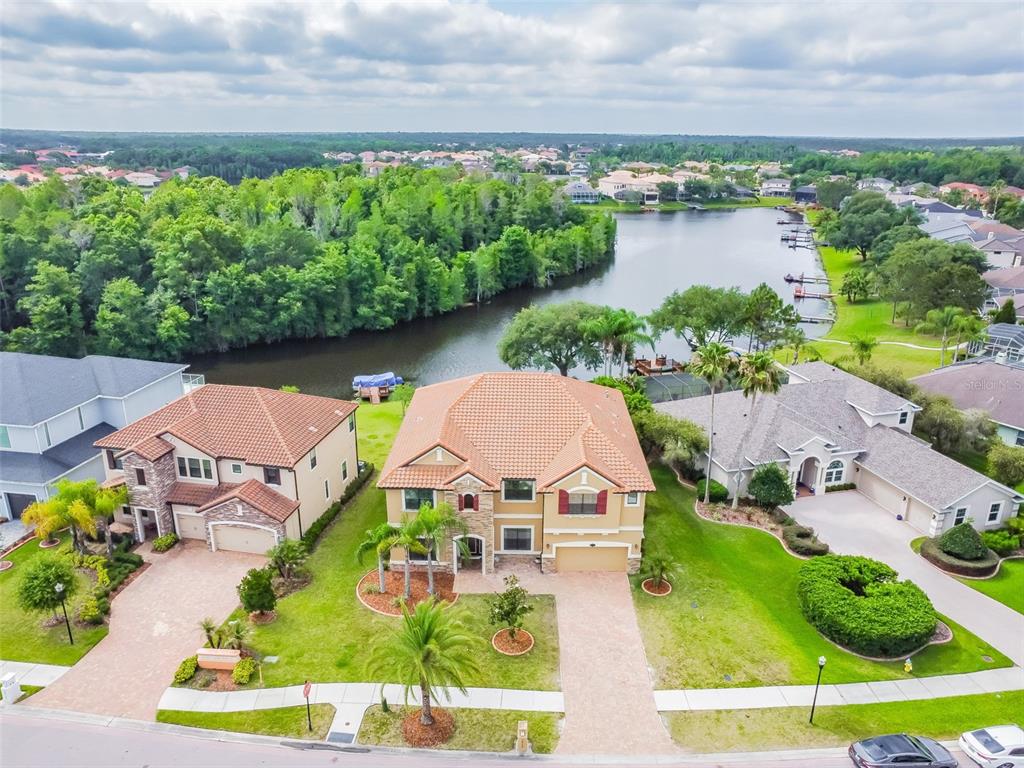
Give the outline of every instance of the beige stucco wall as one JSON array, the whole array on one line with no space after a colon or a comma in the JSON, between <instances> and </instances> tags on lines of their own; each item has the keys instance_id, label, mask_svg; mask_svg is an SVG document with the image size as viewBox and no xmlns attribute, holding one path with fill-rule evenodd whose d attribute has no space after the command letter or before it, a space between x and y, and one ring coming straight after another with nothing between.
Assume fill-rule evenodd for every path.
<instances>
[{"instance_id":1,"label":"beige stucco wall","mask_svg":"<svg viewBox=\"0 0 1024 768\"><path fill-rule=\"evenodd\" d=\"M464 463L462 459L460 459L449 452L442 448L435 448L412 462L409 463L415 465L438 466L455 466Z\"/></svg>"},{"instance_id":2,"label":"beige stucco wall","mask_svg":"<svg viewBox=\"0 0 1024 768\"><path fill-rule=\"evenodd\" d=\"M210 481L201 477L178 478L193 483L211 485L217 485L220 481L220 474L217 460L212 456L201 451L189 444L169 434L160 436L174 447L175 474L177 471L177 458L182 457L186 459L191 458L210 461L213 477ZM224 482L237 482L226 477Z\"/></svg>"},{"instance_id":3,"label":"beige stucco wall","mask_svg":"<svg viewBox=\"0 0 1024 768\"><path fill-rule=\"evenodd\" d=\"M964 497L947 510L943 510L939 517L937 534L953 526L955 517L955 508L967 507L967 519L972 520L973 527L980 531L994 529L1004 525L1006 520L1015 514L1014 506L1005 492L992 485L985 485ZM996 502L1003 502L997 521L987 522L990 505Z\"/></svg>"},{"instance_id":4,"label":"beige stucco wall","mask_svg":"<svg viewBox=\"0 0 1024 768\"><path fill-rule=\"evenodd\" d=\"M358 459L355 432L348 429L347 421L343 421L316 446L317 466L310 470L310 453L301 458L294 468L294 486L297 490L297 498L301 506L302 526L306 528L322 515L329 506L340 497L344 490L354 479L358 472ZM347 462L348 478L342 481L342 462ZM324 480L329 482L329 496L324 493ZM282 486L287 482L282 475Z\"/></svg>"}]
</instances>

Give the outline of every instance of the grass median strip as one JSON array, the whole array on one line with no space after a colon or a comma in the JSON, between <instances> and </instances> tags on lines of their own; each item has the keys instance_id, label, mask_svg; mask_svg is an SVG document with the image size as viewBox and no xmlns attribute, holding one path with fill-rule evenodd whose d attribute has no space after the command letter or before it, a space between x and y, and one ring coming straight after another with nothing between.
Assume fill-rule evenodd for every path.
<instances>
[{"instance_id":1,"label":"grass median strip","mask_svg":"<svg viewBox=\"0 0 1024 768\"><path fill-rule=\"evenodd\" d=\"M808 723L809 707L664 713L672 738L686 750L698 753L790 748L797 744L803 747L841 746L863 738L887 733L904 732L940 739L955 739L962 731L1016 721L1024 709L1024 692L985 694L907 702L834 706L818 706L813 726Z\"/></svg>"},{"instance_id":2,"label":"grass median strip","mask_svg":"<svg viewBox=\"0 0 1024 768\"><path fill-rule=\"evenodd\" d=\"M275 736L286 738L325 740L335 713L335 707L330 704L315 704L310 707L313 730L308 729L306 706L305 705L271 709L215 713L172 710L158 710L157 722L214 730Z\"/></svg>"},{"instance_id":3,"label":"grass median strip","mask_svg":"<svg viewBox=\"0 0 1024 768\"><path fill-rule=\"evenodd\" d=\"M558 744L561 714L502 710L468 709L448 709L455 722L455 731L451 740L438 748L442 749L505 752L512 750L519 721L524 720L528 722L529 739L535 753L551 753ZM401 706L392 706L391 712L385 713L378 704L366 711L357 738L357 743L365 745L402 747L407 746L402 735L402 720L414 710Z\"/></svg>"}]
</instances>

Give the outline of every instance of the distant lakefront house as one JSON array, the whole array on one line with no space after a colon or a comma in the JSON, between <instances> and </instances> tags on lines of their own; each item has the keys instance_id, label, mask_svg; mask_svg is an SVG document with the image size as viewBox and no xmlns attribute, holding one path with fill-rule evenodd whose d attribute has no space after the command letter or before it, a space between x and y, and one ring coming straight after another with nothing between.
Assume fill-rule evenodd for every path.
<instances>
[{"instance_id":1,"label":"distant lakefront house","mask_svg":"<svg viewBox=\"0 0 1024 768\"><path fill-rule=\"evenodd\" d=\"M565 185L564 192L571 202L577 204L595 204L600 202L601 193L584 180L574 180Z\"/></svg>"},{"instance_id":2,"label":"distant lakefront house","mask_svg":"<svg viewBox=\"0 0 1024 768\"><path fill-rule=\"evenodd\" d=\"M880 192L884 193L889 192L896 186L895 182L885 178L877 177L859 179L856 183L857 190L864 191L863 190Z\"/></svg>"},{"instance_id":3,"label":"distant lakefront house","mask_svg":"<svg viewBox=\"0 0 1024 768\"><path fill-rule=\"evenodd\" d=\"M181 396L199 377L183 373L189 365L93 355L78 359L0 351L0 517L17 520L30 504L49 498L57 480L105 479L101 452L93 445L95 441Z\"/></svg>"},{"instance_id":4,"label":"distant lakefront house","mask_svg":"<svg viewBox=\"0 0 1024 768\"><path fill-rule=\"evenodd\" d=\"M996 425L998 437L1008 445L1024 446L1024 367L1000 364L989 358L982 358L940 368L912 379L913 383L926 392L949 397L959 410L984 410Z\"/></svg>"},{"instance_id":5,"label":"distant lakefront house","mask_svg":"<svg viewBox=\"0 0 1024 768\"><path fill-rule=\"evenodd\" d=\"M398 525L405 515L416 515L421 505L447 503L463 519L468 531L449 538L437 556L442 570L478 569L491 574L497 562L539 562L542 571L635 571L640 564L646 494L655 490L621 391L547 373L508 372L479 374L419 388L413 397L377 484L386 491L387 521ZM455 538L464 539L471 558L467 564L461 563ZM392 564L403 564L407 555L400 548L392 553ZM411 560L422 562L426 557L412 553Z\"/></svg>"},{"instance_id":6,"label":"distant lakefront house","mask_svg":"<svg viewBox=\"0 0 1024 768\"><path fill-rule=\"evenodd\" d=\"M798 203L817 203L817 192L816 185L811 184L798 187L794 190L794 201Z\"/></svg>"},{"instance_id":7,"label":"distant lakefront house","mask_svg":"<svg viewBox=\"0 0 1024 768\"><path fill-rule=\"evenodd\" d=\"M791 181L788 179L772 178L768 178L761 183L759 192L761 197L789 197L791 194Z\"/></svg>"},{"instance_id":8,"label":"distant lakefront house","mask_svg":"<svg viewBox=\"0 0 1024 768\"><path fill-rule=\"evenodd\" d=\"M910 434L920 406L821 361L789 367L790 381L775 395L759 395L754 403L739 390L716 395L711 477L728 488L730 496L745 494L749 481L757 468L773 463L782 467L795 487L820 496L830 487L854 482L856 490L923 533L934 536L967 519L980 530L998 527L1016 513L1023 496L931 448L928 443ZM655 409L696 423L707 430L710 423L710 396L655 404Z\"/></svg>"},{"instance_id":9,"label":"distant lakefront house","mask_svg":"<svg viewBox=\"0 0 1024 768\"><path fill-rule=\"evenodd\" d=\"M254 387L206 384L139 420L96 441L97 448L103 449L109 485L126 484L130 503L116 514L119 521L133 525L139 541L173 532L181 538L204 540L211 549L263 553L283 539L297 539L326 511L358 474L354 402Z\"/></svg>"}]
</instances>

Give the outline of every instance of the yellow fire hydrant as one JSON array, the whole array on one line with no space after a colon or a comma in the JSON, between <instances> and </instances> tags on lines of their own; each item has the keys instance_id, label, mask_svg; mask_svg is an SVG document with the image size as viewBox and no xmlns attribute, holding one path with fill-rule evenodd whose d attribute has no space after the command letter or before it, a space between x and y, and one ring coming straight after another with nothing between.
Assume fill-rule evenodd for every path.
<instances>
[{"instance_id":1,"label":"yellow fire hydrant","mask_svg":"<svg viewBox=\"0 0 1024 768\"><path fill-rule=\"evenodd\" d=\"M913 666L911 658L906 658L904 665L904 671L909 674L913 672Z\"/></svg>"}]
</instances>

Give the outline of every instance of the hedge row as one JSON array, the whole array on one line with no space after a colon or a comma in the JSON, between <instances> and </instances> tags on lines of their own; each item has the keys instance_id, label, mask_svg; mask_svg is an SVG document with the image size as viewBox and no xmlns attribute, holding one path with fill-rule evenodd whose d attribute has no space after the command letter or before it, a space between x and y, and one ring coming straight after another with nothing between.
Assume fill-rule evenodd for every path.
<instances>
[{"instance_id":1,"label":"hedge row","mask_svg":"<svg viewBox=\"0 0 1024 768\"><path fill-rule=\"evenodd\" d=\"M359 490L373 473L375 466L367 461L362 467L356 476L346 489L338 501L333 504L314 522L308 527L301 537L302 542L306 545L307 551L312 552L318 540L325 530L335 519L347 503Z\"/></svg>"},{"instance_id":2,"label":"hedge row","mask_svg":"<svg viewBox=\"0 0 1024 768\"><path fill-rule=\"evenodd\" d=\"M920 553L924 558L941 569L953 574L977 577L982 577L992 575L998 566L999 556L989 550L987 557L976 560L965 560L943 552L937 540L929 538L922 542Z\"/></svg>"},{"instance_id":3,"label":"hedge row","mask_svg":"<svg viewBox=\"0 0 1024 768\"><path fill-rule=\"evenodd\" d=\"M798 598L804 616L827 638L859 654L875 657L897 657L913 651L927 643L935 630L937 615L929 599L919 587L908 581L897 581L897 573L887 565L864 557L826 555L811 559L802 565L798 577Z\"/></svg>"},{"instance_id":4,"label":"hedge row","mask_svg":"<svg viewBox=\"0 0 1024 768\"><path fill-rule=\"evenodd\" d=\"M856 488L856 483L852 482L843 483L826 486L825 491L827 493L841 491L851 490Z\"/></svg>"},{"instance_id":5,"label":"hedge row","mask_svg":"<svg viewBox=\"0 0 1024 768\"><path fill-rule=\"evenodd\" d=\"M728 492L727 488L713 478L710 483L709 503L721 503L727 500L728 496ZM703 501L706 490L706 479L702 478L697 482L697 496L698 500Z\"/></svg>"}]
</instances>

